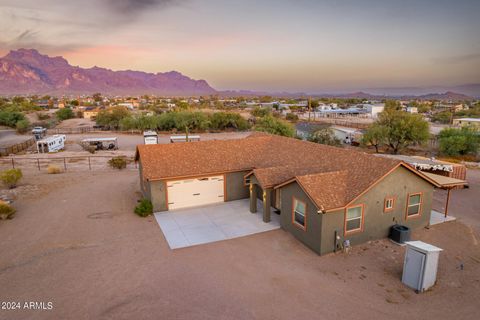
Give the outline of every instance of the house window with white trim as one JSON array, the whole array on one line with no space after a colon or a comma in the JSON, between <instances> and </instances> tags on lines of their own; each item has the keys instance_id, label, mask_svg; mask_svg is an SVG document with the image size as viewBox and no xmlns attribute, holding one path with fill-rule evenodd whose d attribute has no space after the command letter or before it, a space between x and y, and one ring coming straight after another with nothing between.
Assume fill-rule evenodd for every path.
<instances>
[{"instance_id":1,"label":"house window with white trim","mask_svg":"<svg viewBox=\"0 0 480 320\"><path fill-rule=\"evenodd\" d=\"M293 201L293 213L292 211L293 217L293 222L300 227L305 229L306 223L306 203L294 198Z\"/></svg>"},{"instance_id":2,"label":"house window with white trim","mask_svg":"<svg viewBox=\"0 0 480 320\"><path fill-rule=\"evenodd\" d=\"M360 230L362 229L363 217L363 205L347 208L345 218L345 232L350 232Z\"/></svg>"},{"instance_id":3,"label":"house window with white trim","mask_svg":"<svg viewBox=\"0 0 480 320\"><path fill-rule=\"evenodd\" d=\"M389 198L386 198L384 204L384 212L388 212L393 210L395 201L393 197Z\"/></svg>"},{"instance_id":4,"label":"house window with white trim","mask_svg":"<svg viewBox=\"0 0 480 320\"><path fill-rule=\"evenodd\" d=\"M418 193L414 194L410 194L408 198L407 213L407 217L416 216L414 215L419 215L421 211L422 198L422 194L421 193Z\"/></svg>"}]
</instances>

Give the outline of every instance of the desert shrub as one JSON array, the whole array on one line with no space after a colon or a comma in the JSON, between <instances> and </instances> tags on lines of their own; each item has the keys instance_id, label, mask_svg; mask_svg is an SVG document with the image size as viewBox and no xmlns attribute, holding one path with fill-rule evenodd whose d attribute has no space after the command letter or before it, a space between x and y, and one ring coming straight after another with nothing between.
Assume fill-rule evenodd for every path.
<instances>
[{"instance_id":1,"label":"desert shrub","mask_svg":"<svg viewBox=\"0 0 480 320\"><path fill-rule=\"evenodd\" d=\"M0 201L0 219L3 220L8 219L12 219L16 211L13 207L6 203L2 201Z\"/></svg>"},{"instance_id":2,"label":"desert shrub","mask_svg":"<svg viewBox=\"0 0 480 320\"><path fill-rule=\"evenodd\" d=\"M11 169L1 172L0 176L0 180L2 181L4 185L10 188L14 188L16 187L18 182L23 176L21 169Z\"/></svg>"},{"instance_id":3,"label":"desert shrub","mask_svg":"<svg viewBox=\"0 0 480 320\"><path fill-rule=\"evenodd\" d=\"M255 117L263 117L267 116L271 114L271 109L269 108L265 108L256 106L251 112L251 115Z\"/></svg>"},{"instance_id":4,"label":"desert shrub","mask_svg":"<svg viewBox=\"0 0 480 320\"><path fill-rule=\"evenodd\" d=\"M287 113L286 116L286 120L293 121L298 121L299 119L298 115L293 113Z\"/></svg>"},{"instance_id":5,"label":"desert shrub","mask_svg":"<svg viewBox=\"0 0 480 320\"><path fill-rule=\"evenodd\" d=\"M222 130L227 129L247 130L249 127L248 121L244 119L241 115L237 113L225 112L218 112L212 114L210 118L211 126L212 129Z\"/></svg>"},{"instance_id":6,"label":"desert shrub","mask_svg":"<svg viewBox=\"0 0 480 320\"><path fill-rule=\"evenodd\" d=\"M470 154L475 155L480 148L480 138L479 131L472 127L464 127L460 128L446 128L441 131L438 136L439 142L439 148L441 153L445 155L452 156L462 156Z\"/></svg>"},{"instance_id":7,"label":"desert shrub","mask_svg":"<svg viewBox=\"0 0 480 320\"><path fill-rule=\"evenodd\" d=\"M65 120L70 119L75 117L74 112L69 108L65 108L58 110L56 113L57 118L62 121Z\"/></svg>"},{"instance_id":8,"label":"desert shrub","mask_svg":"<svg viewBox=\"0 0 480 320\"><path fill-rule=\"evenodd\" d=\"M334 146L341 146L341 142L334 134L333 130L330 128L325 128L318 130L308 137L309 141L321 144L329 145Z\"/></svg>"},{"instance_id":9,"label":"desert shrub","mask_svg":"<svg viewBox=\"0 0 480 320\"><path fill-rule=\"evenodd\" d=\"M142 199L137 206L136 206L134 211L135 213L136 214L141 217L145 217L151 215L153 212L153 206L150 200L146 199Z\"/></svg>"},{"instance_id":10,"label":"desert shrub","mask_svg":"<svg viewBox=\"0 0 480 320\"><path fill-rule=\"evenodd\" d=\"M120 170L126 168L127 162L125 158L121 157L114 157L108 161L109 166L112 168Z\"/></svg>"},{"instance_id":11,"label":"desert shrub","mask_svg":"<svg viewBox=\"0 0 480 320\"><path fill-rule=\"evenodd\" d=\"M26 133L28 131L30 124L28 120L27 119L23 119L23 120L18 121L15 126L18 133Z\"/></svg>"},{"instance_id":12,"label":"desert shrub","mask_svg":"<svg viewBox=\"0 0 480 320\"><path fill-rule=\"evenodd\" d=\"M42 120L47 120L51 118L49 114L47 114L38 112L36 113L39 120L44 121Z\"/></svg>"},{"instance_id":13,"label":"desert shrub","mask_svg":"<svg viewBox=\"0 0 480 320\"><path fill-rule=\"evenodd\" d=\"M50 164L47 168L47 173L50 174L58 174L62 172L60 168L60 167Z\"/></svg>"},{"instance_id":14,"label":"desert shrub","mask_svg":"<svg viewBox=\"0 0 480 320\"><path fill-rule=\"evenodd\" d=\"M257 119L257 121L254 129L257 131L265 132L269 133L283 136L292 137L295 135L295 131L293 127L290 123L274 117L270 115Z\"/></svg>"}]
</instances>

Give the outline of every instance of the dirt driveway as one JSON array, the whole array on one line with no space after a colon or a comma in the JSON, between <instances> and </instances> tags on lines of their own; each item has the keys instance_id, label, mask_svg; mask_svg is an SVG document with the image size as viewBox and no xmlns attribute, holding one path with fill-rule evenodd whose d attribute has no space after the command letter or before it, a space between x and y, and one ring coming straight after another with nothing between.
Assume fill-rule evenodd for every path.
<instances>
[{"instance_id":1,"label":"dirt driveway","mask_svg":"<svg viewBox=\"0 0 480 320\"><path fill-rule=\"evenodd\" d=\"M138 197L138 173L132 170L119 172L81 172L56 175L39 174L27 176L17 191L15 206L19 210L14 220L0 221L0 295L2 301L53 302L53 310L0 310L0 319L379 319L477 319L480 311L480 264L479 233L457 221L414 232L414 237L444 248L441 257L437 285L427 293L417 295L400 283L404 249L384 240L354 247L350 254L332 254L319 257L282 229L256 235L171 251L153 217L142 219L131 213Z\"/></svg>"}]
</instances>

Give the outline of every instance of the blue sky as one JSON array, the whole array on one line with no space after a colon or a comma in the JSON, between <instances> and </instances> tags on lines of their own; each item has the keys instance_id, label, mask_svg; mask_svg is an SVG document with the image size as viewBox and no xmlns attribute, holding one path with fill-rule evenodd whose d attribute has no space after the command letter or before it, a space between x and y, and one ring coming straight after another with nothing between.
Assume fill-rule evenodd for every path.
<instances>
[{"instance_id":1,"label":"blue sky","mask_svg":"<svg viewBox=\"0 0 480 320\"><path fill-rule=\"evenodd\" d=\"M480 1L411 0L395 1L388 0L326 1L300 0L252 1L208 0L86 0L82 1L64 0L21 1L0 0L0 54L19 47L34 48L51 55L64 55L72 64L87 67L96 65L113 69L135 69L152 72L176 70L198 79L206 79L217 89L250 89L257 90L322 92L345 91L373 87L450 85L480 82Z\"/></svg>"}]
</instances>

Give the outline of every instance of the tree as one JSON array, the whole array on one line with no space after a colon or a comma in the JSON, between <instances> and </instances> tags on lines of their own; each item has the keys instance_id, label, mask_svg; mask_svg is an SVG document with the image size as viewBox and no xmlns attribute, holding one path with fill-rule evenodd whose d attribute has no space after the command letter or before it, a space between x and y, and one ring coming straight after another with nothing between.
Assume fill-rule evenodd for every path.
<instances>
[{"instance_id":1,"label":"tree","mask_svg":"<svg viewBox=\"0 0 480 320\"><path fill-rule=\"evenodd\" d=\"M449 111L441 111L443 112L439 112L432 115L431 120L434 122L445 124L449 124L452 118L453 114Z\"/></svg>"},{"instance_id":2,"label":"tree","mask_svg":"<svg viewBox=\"0 0 480 320\"><path fill-rule=\"evenodd\" d=\"M293 137L295 133L293 126L287 122L274 117L271 114L266 116L258 119L254 128L256 131L260 131L283 136Z\"/></svg>"},{"instance_id":3,"label":"tree","mask_svg":"<svg viewBox=\"0 0 480 320\"><path fill-rule=\"evenodd\" d=\"M362 137L362 144L366 146L370 145L375 147L376 153L380 152L379 151L379 147L384 144L385 144L386 140L387 132L387 128L378 124L379 123L374 123L368 128Z\"/></svg>"},{"instance_id":4,"label":"tree","mask_svg":"<svg viewBox=\"0 0 480 320\"><path fill-rule=\"evenodd\" d=\"M399 150L413 144L421 144L427 141L430 136L428 123L423 119L421 115L408 113L396 110L390 108L379 114L379 117L375 124L385 128L385 137L387 145L389 146L394 154L397 154Z\"/></svg>"},{"instance_id":5,"label":"tree","mask_svg":"<svg viewBox=\"0 0 480 320\"><path fill-rule=\"evenodd\" d=\"M74 118L74 112L69 108L64 108L57 111L56 110L56 115L59 120L61 121L69 119Z\"/></svg>"},{"instance_id":6,"label":"tree","mask_svg":"<svg viewBox=\"0 0 480 320\"><path fill-rule=\"evenodd\" d=\"M341 141L334 134L333 130L330 128L323 128L316 131L311 135L308 137L308 141L314 142L316 143L334 146L341 146Z\"/></svg>"},{"instance_id":7,"label":"tree","mask_svg":"<svg viewBox=\"0 0 480 320\"><path fill-rule=\"evenodd\" d=\"M19 121L16 123L16 129L18 133L26 133L28 130L30 125L30 121L29 123L28 119L24 119Z\"/></svg>"},{"instance_id":8,"label":"tree","mask_svg":"<svg viewBox=\"0 0 480 320\"><path fill-rule=\"evenodd\" d=\"M103 99L102 95L100 94L102 93L95 93L92 95L92 99L93 98L95 102L101 102Z\"/></svg>"},{"instance_id":9,"label":"tree","mask_svg":"<svg viewBox=\"0 0 480 320\"><path fill-rule=\"evenodd\" d=\"M98 113L96 119L96 124L114 129L118 129L120 126L120 121L126 117L130 116L130 113L126 107L121 106L117 106L107 110L103 110Z\"/></svg>"},{"instance_id":10,"label":"tree","mask_svg":"<svg viewBox=\"0 0 480 320\"><path fill-rule=\"evenodd\" d=\"M395 111L401 110L401 105L399 101L395 100L386 100L385 103L385 110L397 110Z\"/></svg>"},{"instance_id":11,"label":"tree","mask_svg":"<svg viewBox=\"0 0 480 320\"><path fill-rule=\"evenodd\" d=\"M461 128L446 128L441 131L438 136L439 140L439 146L440 152L446 155L453 156L465 155L470 154L475 154L478 152L480 145L480 136L478 130L472 127L463 127Z\"/></svg>"}]
</instances>

